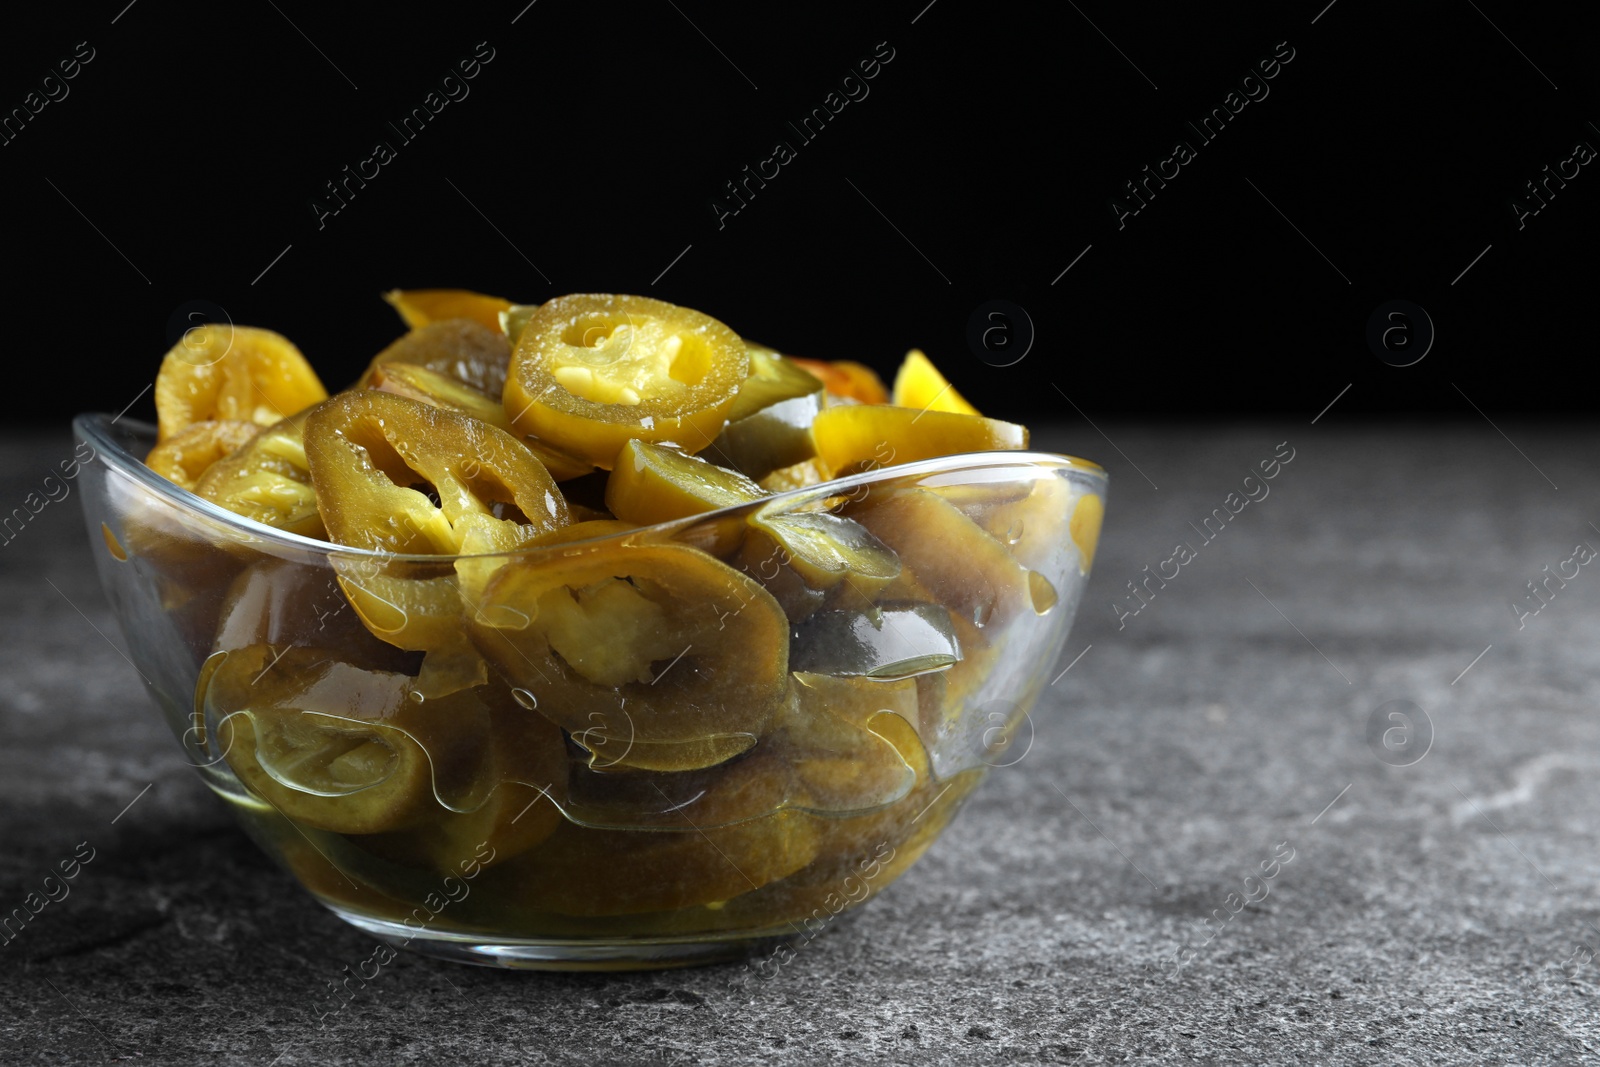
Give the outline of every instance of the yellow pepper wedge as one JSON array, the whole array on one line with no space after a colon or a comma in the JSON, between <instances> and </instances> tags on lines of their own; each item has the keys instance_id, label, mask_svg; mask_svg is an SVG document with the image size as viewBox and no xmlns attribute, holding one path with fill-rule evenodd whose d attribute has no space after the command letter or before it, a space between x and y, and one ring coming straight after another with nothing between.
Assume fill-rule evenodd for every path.
<instances>
[{"instance_id":1,"label":"yellow pepper wedge","mask_svg":"<svg viewBox=\"0 0 1600 1067\"><path fill-rule=\"evenodd\" d=\"M920 349L912 349L907 354L894 379L891 402L897 406L913 408L922 411L936 411L979 416L979 411L961 396Z\"/></svg>"},{"instance_id":2,"label":"yellow pepper wedge","mask_svg":"<svg viewBox=\"0 0 1600 1067\"><path fill-rule=\"evenodd\" d=\"M828 408L820 413L811 426L819 457L826 466L837 473L863 469L872 469L960 453L1026 449L1029 438L1027 429L1020 425L973 415L881 405L848 405Z\"/></svg>"}]
</instances>

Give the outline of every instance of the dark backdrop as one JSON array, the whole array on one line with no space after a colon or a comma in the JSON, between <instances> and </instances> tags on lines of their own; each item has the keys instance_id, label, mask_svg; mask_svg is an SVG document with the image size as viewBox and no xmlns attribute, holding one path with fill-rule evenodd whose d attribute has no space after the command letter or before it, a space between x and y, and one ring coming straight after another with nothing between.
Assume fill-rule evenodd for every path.
<instances>
[{"instance_id":1,"label":"dark backdrop","mask_svg":"<svg viewBox=\"0 0 1600 1067\"><path fill-rule=\"evenodd\" d=\"M1591 357L1600 172L1575 145L1600 145L1593 21L1567 7L1480 3L1111 4L1005 5L949 0L862 4L711 5L695 0L602 4L566 0L414 6L250 0L235 5L116 0L7 15L0 109L17 109L0 152L12 366L45 370L20 418L54 422L81 408L119 410L141 392L190 311L210 309L290 335L337 387L400 329L378 292L391 287L462 286L530 302L572 290L638 292L701 308L747 336L802 355L863 359L887 373L908 346L923 346L981 408L1017 418L1316 414L1339 395L1335 416L1589 411L1572 369ZM1404 299L1387 340L1391 367L1367 337L1374 311ZM835 92L838 111L808 142L792 127ZM739 205L724 188L748 167L770 177ZM1229 119L1210 141L1191 127L1217 107ZM429 118L408 140L392 126L417 107ZM343 208L326 191L348 168L370 176L343 188ZM1541 179L1542 210L1523 184Z\"/></svg>"}]
</instances>

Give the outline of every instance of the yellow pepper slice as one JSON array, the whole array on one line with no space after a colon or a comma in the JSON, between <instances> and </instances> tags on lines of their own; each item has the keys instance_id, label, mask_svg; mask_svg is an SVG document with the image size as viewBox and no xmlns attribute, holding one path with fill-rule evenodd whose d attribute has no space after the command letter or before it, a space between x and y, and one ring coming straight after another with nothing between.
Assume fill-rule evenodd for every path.
<instances>
[{"instance_id":1,"label":"yellow pepper slice","mask_svg":"<svg viewBox=\"0 0 1600 1067\"><path fill-rule=\"evenodd\" d=\"M937 457L978 451L1026 449L1029 435L1024 426L973 415L881 405L848 405L828 408L817 416L812 427L819 458L835 472L859 469L872 469Z\"/></svg>"},{"instance_id":2,"label":"yellow pepper slice","mask_svg":"<svg viewBox=\"0 0 1600 1067\"><path fill-rule=\"evenodd\" d=\"M925 411L936 411L979 416L979 411L961 396L919 348L908 352L895 377L891 402L895 405Z\"/></svg>"}]
</instances>

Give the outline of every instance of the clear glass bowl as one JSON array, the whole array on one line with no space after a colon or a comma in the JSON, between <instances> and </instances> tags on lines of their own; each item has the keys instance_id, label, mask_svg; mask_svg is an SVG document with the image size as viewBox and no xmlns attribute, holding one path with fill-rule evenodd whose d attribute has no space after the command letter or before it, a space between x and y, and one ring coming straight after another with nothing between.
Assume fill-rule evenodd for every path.
<instances>
[{"instance_id":1,"label":"clear glass bowl","mask_svg":"<svg viewBox=\"0 0 1600 1067\"><path fill-rule=\"evenodd\" d=\"M103 462L85 466L82 498L99 574L139 670L191 762L259 844L337 915L387 942L439 957L498 965L563 969L671 966L737 956L772 940L803 936L892 883L931 845L988 768L1020 759L1011 740L1049 677L1077 608L1099 530L1107 475L1094 463L1031 451L970 454L894 466L680 521L489 557L398 556L342 548L249 522L173 485L144 466L153 427L86 414L73 425ZM846 528L858 539L829 569L813 550Z\"/></svg>"}]
</instances>

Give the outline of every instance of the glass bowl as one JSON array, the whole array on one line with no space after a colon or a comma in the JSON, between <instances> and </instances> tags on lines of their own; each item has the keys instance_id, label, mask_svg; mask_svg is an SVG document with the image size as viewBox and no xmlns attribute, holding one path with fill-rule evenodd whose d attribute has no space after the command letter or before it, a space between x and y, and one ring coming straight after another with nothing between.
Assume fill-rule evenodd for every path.
<instances>
[{"instance_id":1,"label":"glass bowl","mask_svg":"<svg viewBox=\"0 0 1600 1067\"><path fill-rule=\"evenodd\" d=\"M988 769L1021 758L1006 748L1050 675L1078 605L1100 526L1107 475L1085 460L1034 452L976 453L892 466L683 520L492 556L403 556L342 548L247 521L171 484L144 466L153 427L86 414L73 426L103 462L85 465L82 499L99 575L139 670L190 761L259 845L339 917L391 944L458 961L555 969L663 967L727 958L807 934L886 888L928 848Z\"/></svg>"}]
</instances>

